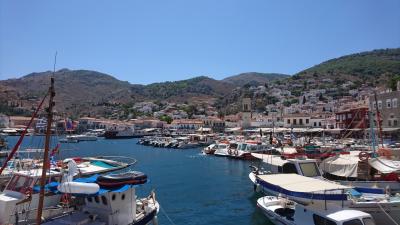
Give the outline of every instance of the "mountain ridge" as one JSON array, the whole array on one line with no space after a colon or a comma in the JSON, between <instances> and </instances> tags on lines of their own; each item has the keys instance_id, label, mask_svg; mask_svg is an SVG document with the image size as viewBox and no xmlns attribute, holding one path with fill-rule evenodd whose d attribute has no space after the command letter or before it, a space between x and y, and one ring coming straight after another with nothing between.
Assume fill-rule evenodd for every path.
<instances>
[{"instance_id":1,"label":"mountain ridge","mask_svg":"<svg viewBox=\"0 0 400 225\"><path fill-rule=\"evenodd\" d=\"M385 82L400 73L400 48L394 49L382 49L348 55L326 61L299 72L292 76L283 74L250 72L231 76L218 80L205 76L199 76L184 80L175 81L159 82L145 85L141 84L133 84L127 81L121 81L111 75L95 71L82 69L78 70L60 69L54 73L55 77L57 110L71 114L92 114L101 115L108 114L114 110L113 106L124 105L131 105L136 102L147 101L166 101L179 103L197 101L213 104L217 100L221 103L219 107L224 107L228 104L237 104L244 95L250 95L249 86L263 86L267 89L274 86L288 90L294 93L300 93L311 88L325 88L330 87L323 80L328 78L334 80L330 85L334 87L348 81L354 81L354 87L363 83L370 85L377 85ZM0 81L0 112L9 112L10 99L17 101L11 104L13 108L17 108L33 99L39 99L48 90L49 78L53 73L49 70L44 72L34 72L18 78L9 79ZM263 97L260 101L271 99L268 95ZM312 80L317 80L311 85L305 84ZM261 102L258 108L263 108Z\"/></svg>"}]
</instances>

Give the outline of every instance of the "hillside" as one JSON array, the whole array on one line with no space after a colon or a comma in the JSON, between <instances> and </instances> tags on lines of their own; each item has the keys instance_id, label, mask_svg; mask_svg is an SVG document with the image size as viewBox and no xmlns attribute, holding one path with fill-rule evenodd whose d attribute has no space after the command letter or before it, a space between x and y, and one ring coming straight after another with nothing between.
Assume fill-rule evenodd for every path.
<instances>
[{"instance_id":1,"label":"hillside","mask_svg":"<svg viewBox=\"0 0 400 225\"><path fill-rule=\"evenodd\" d=\"M102 115L112 113L116 107L126 105L131 105L137 102L144 101L154 101L189 102L193 100L208 101L228 94L235 85L205 77L197 77L190 79L181 81L157 83L146 85L131 84L128 82L121 81L109 75L95 71L62 69L55 73L56 105L56 110L74 115L81 114L89 114ZM11 104L13 109L30 105L36 105L37 100L43 96L47 90L52 72L48 71L39 73L32 73L17 79L11 79L0 81L0 91L0 109L2 113L14 114L16 110L12 110L6 106ZM14 100L13 102L7 102L10 98Z\"/></svg>"},{"instance_id":2,"label":"hillside","mask_svg":"<svg viewBox=\"0 0 400 225\"><path fill-rule=\"evenodd\" d=\"M388 79L400 73L400 48L394 49L384 49L358 53L345 56L333 59L327 61L295 74L292 78L296 80L313 79L320 79L329 78L334 80L338 83L349 81L367 83L374 85L382 85L386 83Z\"/></svg>"},{"instance_id":3,"label":"hillside","mask_svg":"<svg viewBox=\"0 0 400 225\"><path fill-rule=\"evenodd\" d=\"M362 84L366 84L372 86L389 84L388 80L400 76L400 48L377 50L349 55L327 61L291 76L280 74L250 72L228 77L222 80L217 80L204 76L179 81L155 83L147 85L130 84L129 82L119 80L110 75L94 71L84 70L73 70L63 69L55 72L56 104L56 110L72 115L110 115L122 109L126 109L139 102L148 101L159 102L166 101L180 103L196 104L200 102L207 102L216 106L219 110L234 113L239 109L240 102L243 96L251 96L256 103L256 108L262 111L267 104L278 100L270 93L255 92L254 87L268 85L263 87L267 92L275 88L283 90L289 90L293 96L300 96L303 91L315 88L336 88L336 91L329 94L341 96L341 85L352 80L351 88L356 88ZM39 73L32 73L17 79L11 79L0 81L0 112L10 114L29 114L32 106L36 106L38 101L48 89L49 79L52 72L48 71Z\"/></svg>"},{"instance_id":4,"label":"hillside","mask_svg":"<svg viewBox=\"0 0 400 225\"><path fill-rule=\"evenodd\" d=\"M222 80L223 81L229 83L230 83L236 86L242 86L247 84L252 85L263 85L263 84L271 82L271 81L284 79L290 77L289 75L274 73L264 73L250 72L248 73L244 73L233 76L228 77Z\"/></svg>"}]
</instances>

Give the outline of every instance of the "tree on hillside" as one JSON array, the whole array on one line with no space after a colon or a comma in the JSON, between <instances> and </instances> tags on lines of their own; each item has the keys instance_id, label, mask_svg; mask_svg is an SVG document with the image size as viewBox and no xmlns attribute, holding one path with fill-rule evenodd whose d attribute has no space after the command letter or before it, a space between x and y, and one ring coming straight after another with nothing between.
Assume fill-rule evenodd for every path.
<instances>
[{"instance_id":1,"label":"tree on hillside","mask_svg":"<svg viewBox=\"0 0 400 225\"><path fill-rule=\"evenodd\" d=\"M168 124L172 124L171 123L173 120L170 116L166 115L162 115L159 119L162 121L164 121L168 123Z\"/></svg>"}]
</instances>

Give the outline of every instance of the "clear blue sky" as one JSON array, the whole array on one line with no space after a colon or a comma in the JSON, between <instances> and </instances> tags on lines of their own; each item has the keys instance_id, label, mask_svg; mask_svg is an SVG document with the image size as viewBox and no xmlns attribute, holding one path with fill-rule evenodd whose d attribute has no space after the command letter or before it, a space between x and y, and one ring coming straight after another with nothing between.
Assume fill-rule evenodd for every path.
<instances>
[{"instance_id":1,"label":"clear blue sky","mask_svg":"<svg viewBox=\"0 0 400 225\"><path fill-rule=\"evenodd\" d=\"M58 61L57 68L86 69L101 71L132 83L146 83L184 79L195 76L205 75L218 79L243 72L255 71L260 72L275 72L293 74L328 59L352 53L380 48L389 48L400 47L400 0L394 0L213 0L155 0L101 1L97 0L39 1L0 0L0 79L19 77L32 72L52 70L54 52L58 50Z\"/></svg>"}]
</instances>

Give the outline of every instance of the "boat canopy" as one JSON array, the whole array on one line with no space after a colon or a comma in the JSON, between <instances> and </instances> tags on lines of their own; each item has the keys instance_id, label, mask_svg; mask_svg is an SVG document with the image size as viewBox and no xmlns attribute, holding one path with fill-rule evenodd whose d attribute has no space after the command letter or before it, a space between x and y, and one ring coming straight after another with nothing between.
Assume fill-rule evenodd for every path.
<instances>
[{"instance_id":1,"label":"boat canopy","mask_svg":"<svg viewBox=\"0 0 400 225\"><path fill-rule=\"evenodd\" d=\"M345 186L332 182L322 180L303 176L296 174L270 174L266 175L262 175L256 176L261 180L273 185L278 186L289 191L298 192L318 192L323 193L324 191L328 191L344 189L349 189L349 187Z\"/></svg>"},{"instance_id":2,"label":"boat canopy","mask_svg":"<svg viewBox=\"0 0 400 225\"><path fill-rule=\"evenodd\" d=\"M331 157L330 157L324 160L320 163L320 167L323 172L332 174L337 176L346 177L352 177L356 178L358 176L357 172L359 159L357 154L357 156L353 154L347 154L343 155L341 154Z\"/></svg>"}]
</instances>

